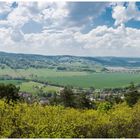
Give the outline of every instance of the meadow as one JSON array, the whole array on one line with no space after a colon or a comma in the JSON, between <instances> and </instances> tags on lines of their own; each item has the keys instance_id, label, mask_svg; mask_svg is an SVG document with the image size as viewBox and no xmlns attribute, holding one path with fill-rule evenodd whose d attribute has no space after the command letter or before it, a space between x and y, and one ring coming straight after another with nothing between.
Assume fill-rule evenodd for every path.
<instances>
[{"instance_id":1,"label":"meadow","mask_svg":"<svg viewBox=\"0 0 140 140\"><path fill-rule=\"evenodd\" d=\"M19 85L21 89L21 91L26 91L30 92L35 93L35 86L39 86L42 87L43 91L51 91L55 92L59 91L59 87L57 87L57 85L62 86L67 86L67 85L75 87L88 88L92 87L100 89L105 88L112 88L123 87L127 86L131 82L138 84L140 83L140 73L129 73L121 72L117 73L98 72L100 73L95 72L75 71L60 71L53 69L40 68L36 69L37 68L22 69L18 69L14 70L14 69L7 68L5 69L0 69L0 76L4 76L7 75L13 78L23 78L28 80L29 82L22 80L16 80L12 79L8 80L1 80L0 82L10 83L10 82L14 84ZM38 81L43 82L47 82L48 84L47 86L43 87L43 84L39 83ZM39 80L35 82L32 81L37 80Z\"/></svg>"},{"instance_id":2,"label":"meadow","mask_svg":"<svg viewBox=\"0 0 140 140\"><path fill-rule=\"evenodd\" d=\"M133 82L137 84L140 83L140 74L136 74L122 73L92 73L90 74L78 76L74 76L66 77L67 76L59 77L49 77L47 78L49 83L55 83L59 85L69 85L78 87L87 88L91 87L100 88L111 88L122 87L126 86L130 84L130 82Z\"/></svg>"},{"instance_id":3,"label":"meadow","mask_svg":"<svg viewBox=\"0 0 140 140\"><path fill-rule=\"evenodd\" d=\"M61 89L59 87L53 86L47 85L49 86L44 86L43 84L36 82L25 82L21 83L20 87L20 91L27 92L35 94L42 92L47 92L52 93L57 92Z\"/></svg>"}]
</instances>

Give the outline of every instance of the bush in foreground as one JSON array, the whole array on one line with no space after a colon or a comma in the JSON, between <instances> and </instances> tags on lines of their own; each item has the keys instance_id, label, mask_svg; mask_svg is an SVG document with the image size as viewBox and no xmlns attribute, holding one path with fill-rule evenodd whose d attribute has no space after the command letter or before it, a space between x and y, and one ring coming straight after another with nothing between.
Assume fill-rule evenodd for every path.
<instances>
[{"instance_id":1,"label":"bush in foreground","mask_svg":"<svg viewBox=\"0 0 140 140\"><path fill-rule=\"evenodd\" d=\"M136 138L140 136L140 103L138 103L132 108L125 104L125 103L117 105L107 111L93 110L81 110L70 108L65 108L61 106L46 106L44 107L38 104L31 104L29 105L25 103L8 104L2 100L0 100L0 137L3 138L125 138L123 137L130 138Z\"/></svg>"}]
</instances>

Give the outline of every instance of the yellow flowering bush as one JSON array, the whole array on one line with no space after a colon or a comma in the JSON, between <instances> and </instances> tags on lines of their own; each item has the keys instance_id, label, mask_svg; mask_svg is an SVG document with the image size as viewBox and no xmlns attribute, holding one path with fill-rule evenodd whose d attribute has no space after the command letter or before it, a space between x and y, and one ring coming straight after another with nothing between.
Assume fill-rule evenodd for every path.
<instances>
[{"instance_id":1,"label":"yellow flowering bush","mask_svg":"<svg viewBox=\"0 0 140 140\"><path fill-rule=\"evenodd\" d=\"M138 103L131 109L127 104L124 103L113 106L110 110L106 111L95 110L91 109L84 110L69 108L65 108L61 106L42 106L36 103L32 104L22 103L11 103L7 104L4 100L0 100L0 138L126 138L136 138L140 136L140 103Z\"/></svg>"}]
</instances>

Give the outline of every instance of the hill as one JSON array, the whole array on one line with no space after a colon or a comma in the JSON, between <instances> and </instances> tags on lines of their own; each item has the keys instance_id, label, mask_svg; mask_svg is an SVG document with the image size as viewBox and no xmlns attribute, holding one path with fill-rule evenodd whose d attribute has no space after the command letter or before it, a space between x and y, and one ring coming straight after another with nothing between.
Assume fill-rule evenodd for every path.
<instances>
[{"instance_id":1,"label":"hill","mask_svg":"<svg viewBox=\"0 0 140 140\"><path fill-rule=\"evenodd\" d=\"M22 54L10 53L0 52L0 66L1 68L5 67L9 67L13 69L18 69L37 68L45 68L61 70L65 70L84 71L93 71L91 72L98 71L107 70L106 67L125 67L129 68L140 67L140 58L133 58L115 57L87 57L71 56L67 55L57 56L49 56L30 54Z\"/></svg>"}]
</instances>

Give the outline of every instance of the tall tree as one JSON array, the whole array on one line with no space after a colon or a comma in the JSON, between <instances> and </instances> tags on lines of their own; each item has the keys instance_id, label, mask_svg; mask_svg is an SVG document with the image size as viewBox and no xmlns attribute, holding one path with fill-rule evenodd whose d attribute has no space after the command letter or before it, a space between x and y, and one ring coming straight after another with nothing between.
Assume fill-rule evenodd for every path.
<instances>
[{"instance_id":1,"label":"tall tree","mask_svg":"<svg viewBox=\"0 0 140 140\"><path fill-rule=\"evenodd\" d=\"M83 109L88 108L88 109L92 108L92 103L89 98L90 97L87 97L86 93L80 93L82 94L78 94L77 97L76 103L78 108L82 108Z\"/></svg>"},{"instance_id":2,"label":"tall tree","mask_svg":"<svg viewBox=\"0 0 140 140\"><path fill-rule=\"evenodd\" d=\"M2 98L6 99L6 100L8 103L11 99L11 101L16 101L20 99L20 97L18 93L19 92L19 88L18 88L14 85L13 84L9 84L5 85L6 84L0 84L0 98Z\"/></svg>"},{"instance_id":3,"label":"tall tree","mask_svg":"<svg viewBox=\"0 0 140 140\"><path fill-rule=\"evenodd\" d=\"M125 94L125 99L128 105L131 106L132 106L137 103L137 102L140 98L140 94L134 84L135 83L131 83L129 87L128 88L128 92L129 93Z\"/></svg>"},{"instance_id":4,"label":"tall tree","mask_svg":"<svg viewBox=\"0 0 140 140\"><path fill-rule=\"evenodd\" d=\"M74 97L75 99L74 94L71 88L69 87L64 87L64 89L60 92L60 96L62 103L65 107L75 107L75 104L74 99Z\"/></svg>"}]
</instances>

